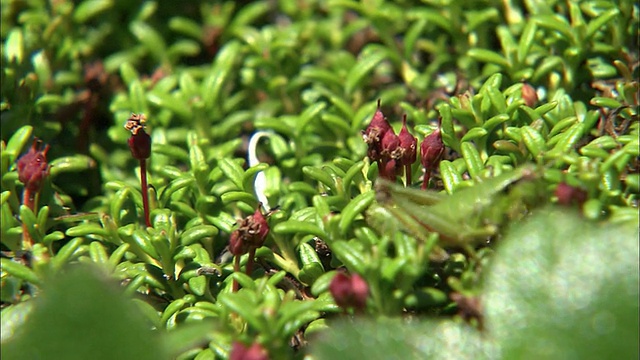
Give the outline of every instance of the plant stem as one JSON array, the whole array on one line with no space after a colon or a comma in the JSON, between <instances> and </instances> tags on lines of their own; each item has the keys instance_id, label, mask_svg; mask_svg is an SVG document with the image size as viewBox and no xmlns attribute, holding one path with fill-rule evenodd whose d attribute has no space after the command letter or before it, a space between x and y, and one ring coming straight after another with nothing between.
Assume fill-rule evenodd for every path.
<instances>
[{"instance_id":1,"label":"plant stem","mask_svg":"<svg viewBox=\"0 0 640 360\"><path fill-rule=\"evenodd\" d=\"M146 164L146 160L141 158L140 163L141 189L142 191L143 208L145 220L145 225L148 227L152 227L150 220L149 202L148 193L147 175Z\"/></svg>"},{"instance_id":2,"label":"plant stem","mask_svg":"<svg viewBox=\"0 0 640 360\"><path fill-rule=\"evenodd\" d=\"M429 180L430 179L431 171L432 170L426 169L425 172L423 179L423 181L421 189L427 189Z\"/></svg>"},{"instance_id":3,"label":"plant stem","mask_svg":"<svg viewBox=\"0 0 640 360\"><path fill-rule=\"evenodd\" d=\"M411 164L407 164L406 166L405 164L405 187L410 187L411 183L412 173L411 168Z\"/></svg>"},{"instance_id":4,"label":"plant stem","mask_svg":"<svg viewBox=\"0 0 640 360\"><path fill-rule=\"evenodd\" d=\"M24 250L31 250L33 246L33 240L28 230L27 224L23 221L22 225L23 231L22 246ZM33 211L35 207L35 195L27 188L25 188L23 194L23 204Z\"/></svg>"},{"instance_id":5,"label":"plant stem","mask_svg":"<svg viewBox=\"0 0 640 360\"><path fill-rule=\"evenodd\" d=\"M251 277L251 273L253 269L253 265L255 260L255 256L256 250L253 246L249 251L248 255L248 259L246 265L246 274Z\"/></svg>"},{"instance_id":6,"label":"plant stem","mask_svg":"<svg viewBox=\"0 0 640 360\"><path fill-rule=\"evenodd\" d=\"M240 270L240 257L242 256L236 255L234 258L234 272L239 272ZM239 287L239 285L236 279L233 280L233 285L232 290L234 293L238 291Z\"/></svg>"}]
</instances>

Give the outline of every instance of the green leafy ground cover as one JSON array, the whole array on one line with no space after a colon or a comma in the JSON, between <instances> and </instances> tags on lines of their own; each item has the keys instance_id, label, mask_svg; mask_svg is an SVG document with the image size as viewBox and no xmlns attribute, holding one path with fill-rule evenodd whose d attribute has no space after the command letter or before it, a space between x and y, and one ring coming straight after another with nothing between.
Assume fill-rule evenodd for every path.
<instances>
[{"instance_id":1,"label":"green leafy ground cover","mask_svg":"<svg viewBox=\"0 0 640 360\"><path fill-rule=\"evenodd\" d=\"M259 358L415 358L638 358L638 197L640 193L638 97L638 4L632 1L273 1L240 2L194 1L177 6L172 2L2 0L1 144L1 242L2 358L186 359L243 358L241 348L254 345ZM396 184L380 181L378 163L370 160L362 134L375 113L377 100L394 130L399 131L406 113L410 132L420 141L439 128L446 150L425 191L420 189L423 173L420 161L413 163L410 180L398 175ZM151 227L145 226L139 162L126 145L131 134L123 127L132 113L143 113L153 150L147 162ZM255 252L235 257L226 250L231 236L260 205L275 210L268 217L269 234ZM18 160L29 150L35 136L48 146L49 173L30 202ZM340 308L330 289L336 273L345 271L363 278L368 288L365 308Z\"/></svg>"}]
</instances>

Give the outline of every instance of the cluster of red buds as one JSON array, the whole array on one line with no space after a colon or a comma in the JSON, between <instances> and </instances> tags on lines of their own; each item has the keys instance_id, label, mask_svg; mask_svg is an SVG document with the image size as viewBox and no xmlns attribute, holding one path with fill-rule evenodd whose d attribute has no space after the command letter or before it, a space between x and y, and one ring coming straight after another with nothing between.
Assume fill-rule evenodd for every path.
<instances>
[{"instance_id":1,"label":"cluster of red buds","mask_svg":"<svg viewBox=\"0 0 640 360\"><path fill-rule=\"evenodd\" d=\"M246 267L247 274L251 273L256 250L263 245L269 232L269 226L265 216L261 211L262 203L259 203L257 208L253 214L239 221L237 229L232 232L229 243L229 250L235 257L234 271L240 271L240 257L245 254L249 253L249 258ZM238 291L238 284L234 280L233 287L234 291Z\"/></svg>"},{"instance_id":2,"label":"cluster of red buds","mask_svg":"<svg viewBox=\"0 0 640 360\"><path fill-rule=\"evenodd\" d=\"M411 167L417 159L417 139L407 130L406 115L403 116L403 127L397 136L380 109L380 100L378 100L377 109L369 125L363 132L363 139L368 146L367 154L370 160L377 163L380 176L390 181L395 181L397 176L401 175L404 168L405 182L406 186L411 185ZM444 147L439 128L423 140L421 144L421 162L425 170L425 175L422 188L426 188L432 171L437 168L444 151Z\"/></svg>"},{"instance_id":3,"label":"cluster of red buds","mask_svg":"<svg viewBox=\"0 0 640 360\"><path fill-rule=\"evenodd\" d=\"M333 278L329 286L329 290L333 297L337 305L345 311L351 308L361 313L365 308L369 290L367 283L362 277L357 274L349 275L340 271Z\"/></svg>"}]
</instances>

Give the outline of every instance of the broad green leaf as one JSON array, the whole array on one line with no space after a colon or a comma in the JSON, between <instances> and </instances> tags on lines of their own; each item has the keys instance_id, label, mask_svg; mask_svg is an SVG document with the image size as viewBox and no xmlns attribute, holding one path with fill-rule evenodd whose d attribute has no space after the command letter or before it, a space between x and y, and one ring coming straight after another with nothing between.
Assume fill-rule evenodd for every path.
<instances>
[{"instance_id":1,"label":"broad green leaf","mask_svg":"<svg viewBox=\"0 0 640 360\"><path fill-rule=\"evenodd\" d=\"M11 62L15 61L17 64L21 64L24 56L24 39L23 34L20 28L13 28L7 37L4 50L5 50L5 56L8 61Z\"/></svg>"},{"instance_id":2,"label":"broad green leaf","mask_svg":"<svg viewBox=\"0 0 640 360\"><path fill-rule=\"evenodd\" d=\"M131 301L123 296L114 282L105 280L105 275L92 268L72 268L58 275L49 283L45 283L42 291L33 302L33 307L28 315L30 319L13 330L14 334L2 342L2 358L25 359L34 359L39 358L72 360L77 359L170 359L158 337L148 327Z\"/></svg>"},{"instance_id":3,"label":"broad green leaf","mask_svg":"<svg viewBox=\"0 0 640 360\"><path fill-rule=\"evenodd\" d=\"M376 194L372 191L368 191L357 196L348 203L343 210L342 215L339 224L339 228L344 236L352 226L352 224L356 216L363 212L373 201Z\"/></svg>"},{"instance_id":4,"label":"broad green leaf","mask_svg":"<svg viewBox=\"0 0 640 360\"><path fill-rule=\"evenodd\" d=\"M349 74L345 80L345 93L351 95L354 91L358 85L360 85L366 75L372 71L377 65L385 59L386 55L384 52L374 51L376 52L365 52L362 59L356 64L350 70Z\"/></svg>"},{"instance_id":5,"label":"broad green leaf","mask_svg":"<svg viewBox=\"0 0 640 360\"><path fill-rule=\"evenodd\" d=\"M512 226L496 252L486 280L486 293L483 299L487 330L502 347L503 358L592 359L638 359L638 317L639 283L638 266L639 234L637 217L625 223L591 222L581 217L579 213L562 208L540 208L527 220Z\"/></svg>"},{"instance_id":6,"label":"broad green leaf","mask_svg":"<svg viewBox=\"0 0 640 360\"><path fill-rule=\"evenodd\" d=\"M320 339L313 345L312 352L315 359L322 360L328 359L360 360L365 353L368 360L404 359L408 360L417 359L485 359L496 358L497 354L495 346L487 342L483 342L479 333L471 327L449 321L435 322L410 322L400 319L383 319L374 320L361 320L330 324L330 328L317 334Z\"/></svg>"},{"instance_id":7,"label":"broad green leaf","mask_svg":"<svg viewBox=\"0 0 640 360\"><path fill-rule=\"evenodd\" d=\"M91 1L85 1L80 3L74 12L73 17L76 22L81 24L86 22L92 18L98 15L102 12L107 10L113 6L113 0L93 0Z\"/></svg>"},{"instance_id":8,"label":"broad green leaf","mask_svg":"<svg viewBox=\"0 0 640 360\"><path fill-rule=\"evenodd\" d=\"M510 65L509 61L503 56L493 51L481 48L473 48L468 51L467 55L476 60L487 63L494 64L498 65L504 69L509 69Z\"/></svg>"}]
</instances>

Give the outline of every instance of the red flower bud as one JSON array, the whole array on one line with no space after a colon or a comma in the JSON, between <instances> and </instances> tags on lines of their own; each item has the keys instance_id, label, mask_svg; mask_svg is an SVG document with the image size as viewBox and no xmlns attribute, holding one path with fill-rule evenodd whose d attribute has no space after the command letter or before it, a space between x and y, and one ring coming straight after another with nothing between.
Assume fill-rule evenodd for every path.
<instances>
[{"instance_id":1,"label":"red flower bud","mask_svg":"<svg viewBox=\"0 0 640 360\"><path fill-rule=\"evenodd\" d=\"M532 86L527 83L523 83L522 86L521 90L521 94L522 98L527 106L531 108L538 102L538 98L535 90Z\"/></svg>"},{"instance_id":2,"label":"red flower bud","mask_svg":"<svg viewBox=\"0 0 640 360\"><path fill-rule=\"evenodd\" d=\"M243 239L242 235L240 231L237 230L231 233L229 244L229 252L235 256L240 256L247 253L249 251L249 247Z\"/></svg>"},{"instance_id":3,"label":"red flower bud","mask_svg":"<svg viewBox=\"0 0 640 360\"><path fill-rule=\"evenodd\" d=\"M329 289L337 305L344 309L353 308L357 310L363 310L366 306L366 301L369 291L368 286L364 279L357 274L350 275L340 272L333 278L329 286Z\"/></svg>"},{"instance_id":4,"label":"red flower bud","mask_svg":"<svg viewBox=\"0 0 640 360\"><path fill-rule=\"evenodd\" d=\"M142 160L149 158L151 154L151 138L144 130L144 124L146 121L146 117L142 114L132 114L128 120L124 127L131 132L132 136L128 140L128 144L130 148L132 155L135 159Z\"/></svg>"},{"instance_id":5,"label":"red flower bud","mask_svg":"<svg viewBox=\"0 0 640 360\"><path fill-rule=\"evenodd\" d=\"M390 181L395 181L397 176L400 172L402 168L400 162L392 158L382 162L383 168L380 173L382 177Z\"/></svg>"},{"instance_id":6,"label":"red flower bud","mask_svg":"<svg viewBox=\"0 0 640 360\"><path fill-rule=\"evenodd\" d=\"M256 225L255 230L255 235L259 240L261 247L264 242L268 234L269 230L269 226L265 217L261 211L262 203L259 203L257 208L253 215L253 220Z\"/></svg>"},{"instance_id":7,"label":"red flower bud","mask_svg":"<svg viewBox=\"0 0 640 360\"><path fill-rule=\"evenodd\" d=\"M380 176L390 181L396 181L396 175L400 173L402 166L401 161L400 161L403 151L400 145L400 140L391 127L385 134L381 142L381 161L379 164L379 168Z\"/></svg>"},{"instance_id":8,"label":"red flower bud","mask_svg":"<svg viewBox=\"0 0 640 360\"><path fill-rule=\"evenodd\" d=\"M411 165L416 161L417 157L417 139L409 133L406 124L406 113L403 117L403 125L401 130L398 136L399 140L399 145L402 150L402 155L400 161L402 165Z\"/></svg>"},{"instance_id":9,"label":"red flower bud","mask_svg":"<svg viewBox=\"0 0 640 360\"><path fill-rule=\"evenodd\" d=\"M238 256L246 253L251 249L257 249L263 245L269 232L269 226L266 219L260 210L261 205L260 203L254 214L247 217L239 221L237 229L231 234L229 246L229 251L234 255Z\"/></svg>"},{"instance_id":10,"label":"red flower bud","mask_svg":"<svg viewBox=\"0 0 640 360\"><path fill-rule=\"evenodd\" d=\"M564 182L560 182L555 191L556 196L560 205L569 206L573 203L577 203L581 207L587 199L587 194L585 190L569 185Z\"/></svg>"},{"instance_id":11,"label":"red flower bud","mask_svg":"<svg viewBox=\"0 0 640 360\"><path fill-rule=\"evenodd\" d=\"M259 343L253 343L250 347L246 347L245 345L237 341L233 343L233 345L229 357L230 360L268 360L269 358L267 350L262 347Z\"/></svg>"},{"instance_id":12,"label":"red flower bud","mask_svg":"<svg viewBox=\"0 0 640 360\"><path fill-rule=\"evenodd\" d=\"M130 148L132 155L135 159L141 160L148 159L151 154L151 138L142 128L135 135L133 134L128 140L128 144Z\"/></svg>"},{"instance_id":13,"label":"red flower bud","mask_svg":"<svg viewBox=\"0 0 640 360\"><path fill-rule=\"evenodd\" d=\"M363 131L363 139L368 145L368 157L373 161L379 161L381 157L381 142L386 132L392 130L390 125L384 116L380 109L380 100L378 100L377 110L365 131Z\"/></svg>"},{"instance_id":14,"label":"red flower bud","mask_svg":"<svg viewBox=\"0 0 640 360\"><path fill-rule=\"evenodd\" d=\"M433 169L437 167L442 157L444 150L444 145L441 136L440 129L437 129L425 138L421 144L421 162L424 167L428 169Z\"/></svg>"},{"instance_id":15,"label":"red flower bud","mask_svg":"<svg viewBox=\"0 0 640 360\"><path fill-rule=\"evenodd\" d=\"M17 168L19 179L24 185L26 189L34 193L40 191L44 182L44 181L49 174L50 167L47 161L46 155L49 149L49 145L46 145L43 150L38 150L40 142L38 139L34 139L32 146L27 153L20 157L17 163Z\"/></svg>"},{"instance_id":16,"label":"red flower bud","mask_svg":"<svg viewBox=\"0 0 640 360\"><path fill-rule=\"evenodd\" d=\"M400 140L391 127L384 135L381 142L381 146L382 154L383 158L390 158L399 159L401 154L400 145Z\"/></svg>"},{"instance_id":17,"label":"red flower bud","mask_svg":"<svg viewBox=\"0 0 640 360\"><path fill-rule=\"evenodd\" d=\"M425 170L425 175L423 182L422 189L426 189L431 172L436 169L440 162L444 151L444 145L442 141L440 129L439 128L424 138L423 142L421 144L421 162Z\"/></svg>"}]
</instances>

